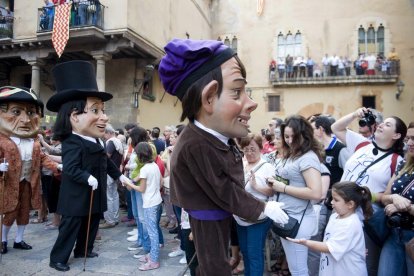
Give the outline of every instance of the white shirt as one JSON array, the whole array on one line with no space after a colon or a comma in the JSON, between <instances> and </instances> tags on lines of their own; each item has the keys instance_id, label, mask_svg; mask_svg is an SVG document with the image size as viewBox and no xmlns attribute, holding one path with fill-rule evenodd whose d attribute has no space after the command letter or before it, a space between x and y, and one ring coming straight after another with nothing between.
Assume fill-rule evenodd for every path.
<instances>
[{"instance_id":1,"label":"white shirt","mask_svg":"<svg viewBox=\"0 0 414 276\"><path fill-rule=\"evenodd\" d=\"M355 213L345 218L339 218L337 213L331 214L331 216L325 230L324 241L328 247L330 253L321 253L319 276L351 276L366 276L367 272L365 258L365 243L362 224L358 217Z\"/></svg>"},{"instance_id":2,"label":"white shirt","mask_svg":"<svg viewBox=\"0 0 414 276\"><path fill-rule=\"evenodd\" d=\"M261 161L253 168L249 171L245 171L245 190L256 198L262 201L267 201L268 196L261 193L256 190L252 187L250 179L252 169L254 172L256 183L259 186L263 187L267 187L266 179L275 176L274 166L269 163L263 160L259 160ZM237 223L242 226L248 226L253 224L248 222L241 219L237 216L235 214L234 217ZM254 171L257 167L257 171Z\"/></svg>"},{"instance_id":3,"label":"white shirt","mask_svg":"<svg viewBox=\"0 0 414 276\"><path fill-rule=\"evenodd\" d=\"M361 135L350 130L347 130L346 137L346 145L349 152L354 152L345 164L344 170L341 181L352 181L357 182L358 185L363 186L367 186L371 192L376 193L384 192L391 177L391 170L392 154L371 166L362 178L358 179L359 175L366 167L386 153L381 151L376 155L373 154L374 145L370 144L362 147L355 152L355 148L362 142L369 141ZM396 165L400 163L403 158L399 156L397 160Z\"/></svg>"},{"instance_id":4,"label":"white shirt","mask_svg":"<svg viewBox=\"0 0 414 276\"><path fill-rule=\"evenodd\" d=\"M139 178L142 179L146 179L146 190L142 193L143 201L143 208L148 208L156 206L162 202L160 191L160 181L161 175L158 167L155 162L151 162L146 164L141 168Z\"/></svg>"}]
</instances>

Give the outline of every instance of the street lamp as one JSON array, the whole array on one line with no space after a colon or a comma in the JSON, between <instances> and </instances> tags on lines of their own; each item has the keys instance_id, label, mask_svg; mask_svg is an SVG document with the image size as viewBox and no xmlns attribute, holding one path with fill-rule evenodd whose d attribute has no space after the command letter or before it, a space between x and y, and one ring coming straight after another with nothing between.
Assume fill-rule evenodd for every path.
<instances>
[{"instance_id":1,"label":"street lamp","mask_svg":"<svg viewBox=\"0 0 414 276\"><path fill-rule=\"evenodd\" d=\"M399 80L396 85L397 86L396 99L398 100L404 89L405 83L401 80Z\"/></svg>"},{"instance_id":2,"label":"street lamp","mask_svg":"<svg viewBox=\"0 0 414 276\"><path fill-rule=\"evenodd\" d=\"M246 88L246 92L250 99L251 98L253 97L251 97L252 93L252 89L250 88Z\"/></svg>"}]
</instances>

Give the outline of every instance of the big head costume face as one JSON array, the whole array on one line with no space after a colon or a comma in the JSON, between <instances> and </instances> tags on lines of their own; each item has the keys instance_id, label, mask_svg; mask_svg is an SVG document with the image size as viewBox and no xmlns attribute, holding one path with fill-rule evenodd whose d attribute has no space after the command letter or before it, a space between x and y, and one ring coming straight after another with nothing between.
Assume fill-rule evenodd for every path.
<instances>
[{"instance_id":1,"label":"big head costume face","mask_svg":"<svg viewBox=\"0 0 414 276\"><path fill-rule=\"evenodd\" d=\"M228 137L242 137L247 135L249 125L250 113L257 107L256 103L249 98L245 91L246 75L243 65L232 50L219 41L208 40L174 39L166 45L165 50L167 54L160 62L159 73L161 80L166 91L182 100L183 108L182 120L187 118L191 121L197 120L207 127L215 130Z\"/></svg>"},{"instance_id":2,"label":"big head costume face","mask_svg":"<svg viewBox=\"0 0 414 276\"><path fill-rule=\"evenodd\" d=\"M91 63L84 61L71 61L56 65L52 71L57 93L51 97L47 103L47 108L51 111L58 112L56 123L54 129L55 133L63 140L74 131L79 134L95 138L103 138L108 120L104 110L104 102L111 99L112 95L108 93L99 91L97 86L94 67Z\"/></svg>"},{"instance_id":3,"label":"big head costume face","mask_svg":"<svg viewBox=\"0 0 414 276\"><path fill-rule=\"evenodd\" d=\"M70 121L72 126L72 130L79 134L96 138L103 138L108 120L108 118L105 113L103 101L99 98L93 97L88 97L86 101L86 106L83 112L80 113L73 111L70 117Z\"/></svg>"},{"instance_id":4,"label":"big head costume face","mask_svg":"<svg viewBox=\"0 0 414 276\"><path fill-rule=\"evenodd\" d=\"M43 103L38 99L36 94L30 89L7 86L7 87L0 87L0 133L1 133L7 136L13 136L23 138L35 137L37 134L39 129L40 119L42 115Z\"/></svg>"},{"instance_id":5,"label":"big head costume face","mask_svg":"<svg viewBox=\"0 0 414 276\"><path fill-rule=\"evenodd\" d=\"M200 113L199 120L208 127L228 137L243 137L247 135L249 127L248 121L249 121L251 112L256 109L257 105L247 94L245 90L246 81L242 74L241 66L235 58L234 57L222 64L221 68L223 80L223 85L222 92L218 94L218 85L217 81L212 81L204 87L202 94L202 109Z\"/></svg>"}]
</instances>

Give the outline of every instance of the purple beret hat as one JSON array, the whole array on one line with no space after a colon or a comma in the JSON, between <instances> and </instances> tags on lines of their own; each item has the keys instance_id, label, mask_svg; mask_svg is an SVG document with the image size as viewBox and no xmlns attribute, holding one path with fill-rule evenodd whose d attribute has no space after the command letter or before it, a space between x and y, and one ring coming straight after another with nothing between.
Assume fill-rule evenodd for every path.
<instances>
[{"instance_id":1,"label":"purple beret hat","mask_svg":"<svg viewBox=\"0 0 414 276\"><path fill-rule=\"evenodd\" d=\"M166 54L161 61L158 70L161 81L166 91L170 94L176 96L181 100L190 86L196 81L202 77L207 73L214 69L233 57L236 53L230 48L219 41L213 40L172 39L165 47Z\"/></svg>"}]
</instances>

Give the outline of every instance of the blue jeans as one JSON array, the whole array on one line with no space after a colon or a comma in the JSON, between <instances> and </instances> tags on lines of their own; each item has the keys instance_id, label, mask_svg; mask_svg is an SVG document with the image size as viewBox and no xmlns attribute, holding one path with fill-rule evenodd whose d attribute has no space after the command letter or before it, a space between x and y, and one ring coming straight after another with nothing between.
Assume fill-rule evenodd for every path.
<instances>
[{"instance_id":1,"label":"blue jeans","mask_svg":"<svg viewBox=\"0 0 414 276\"><path fill-rule=\"evenodd\" d=\"M139 203L141 207L142 210L142 194L133 190L130 191L131 199L131 203L132 211L135 221L137 225L138 234L137 245L144 245L144 240L149 241L148 234L147 233L145 228L142 223L144 218L142 213L141 218L138 211L139 207ZM149 247L149 242L148 243L148 249Z\"/></svg>"},{"instance_id":2,"label":"blue jeans","mask_svg":"<svg viewBox=\"0 0 414 276\"><path fill-rule=\"evenodd\" d=\"M181 228L181 220L182 208L175 205L173 205L173 210L175 214L177 219L177 223L178 231L177 235L180 240L180 249L184 251L185 249L184 242L182 237Z\"/></svg>"},{"instance_id":3,"label":"blue jeans","mask_svg":"<svg viewBox=\"0 0 414 276\"><path fill-rule=\"evenodd\" d=\"M239 244L243 257L245 269L245 276L259 276L263 275L264 269L264 254L263 250L265 245L265 241L267 233L270 228L271 224L271 220L267 218L264 222L255 224L248 226L241 226L237 224L237 231L239 242Z\"/></svg>"},{"instance_id":4,"label":"blue jeans","mask_svg":"<svg viewBox=\"0 0 414 276\"><path fill-rule=\"evenodd\" d=\"M160 252L159 243L159 226L158 213L161 208L161 204L152 207L146 208L144 208L144 223L148 231L148 233L150 241L150 251L149 251L151 261L156 262L160 261L159 260L159 250Z\"/></svg>"},{"instance_id":5,"label":"blue jeans","mask_svg":"<svg viewBox=\"0 0 414 276\"><path fill-rule=\"evenodd\" d=\"M405 244L414 237L414 231L410 230L405 230L396 228L392 228L390 235L384 244L381 252L379 265L378 272L378 276L399 275L407 275L411 276L414 275L414 264L412 260L407 256L406 257Z\"/></svg>"},{"instance_id":6,"label":"blue jeans","mask_svg":"<svg viewBox=\"0 0 414 276\"><path fill-rule=\"evenodd\" d=\"M79 20L80 25L86 25L87 21L87 4L79 4L78 10Z\"/></svg>"}]
</instances>

